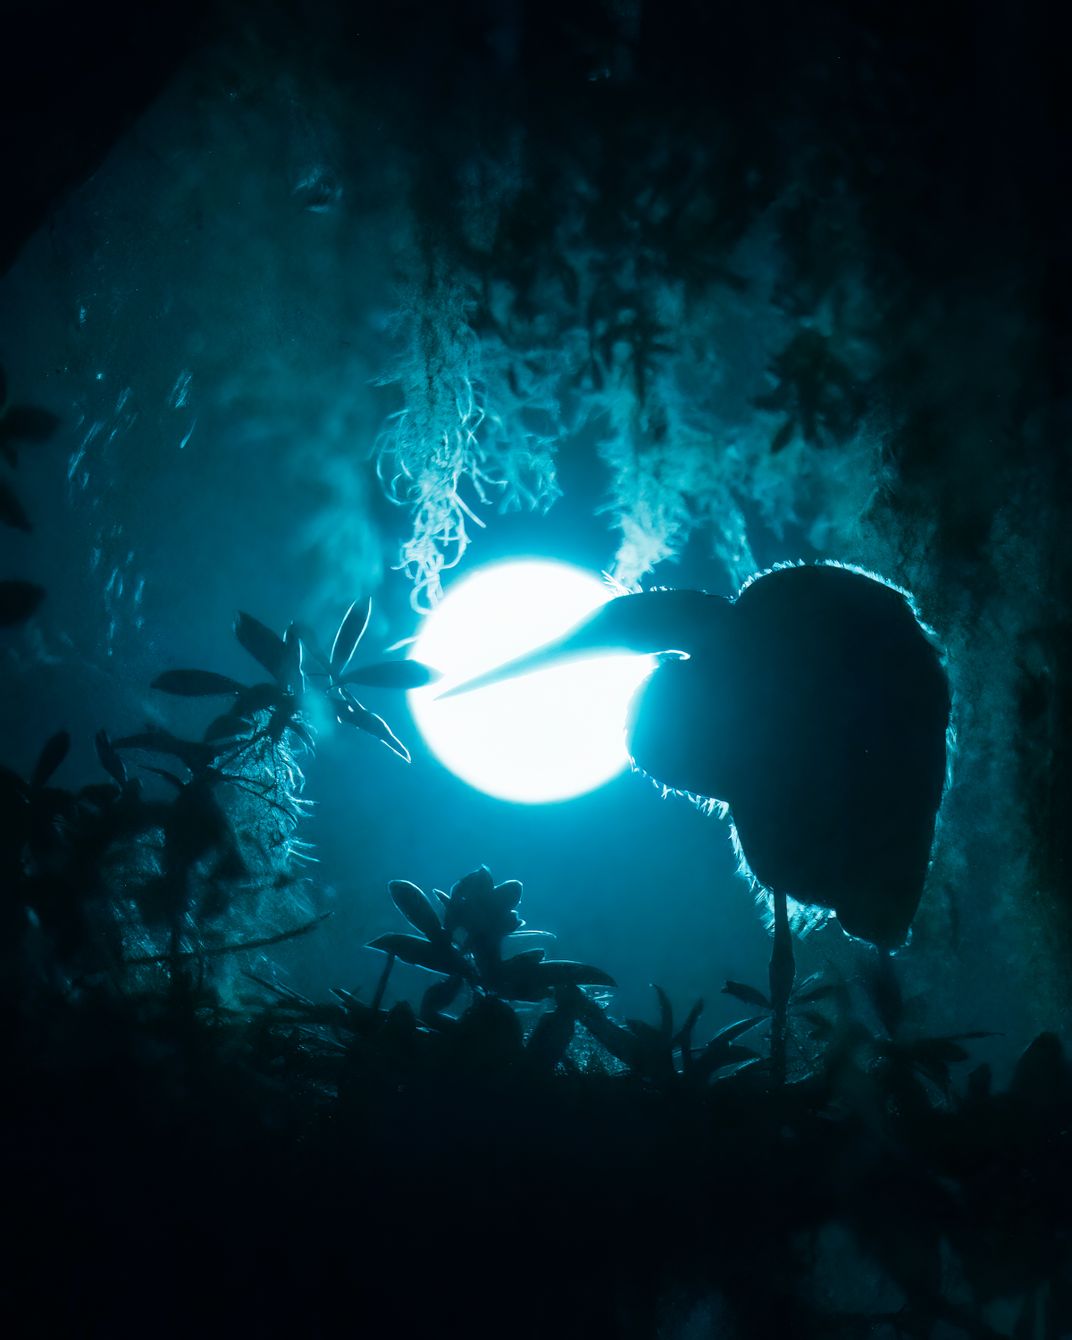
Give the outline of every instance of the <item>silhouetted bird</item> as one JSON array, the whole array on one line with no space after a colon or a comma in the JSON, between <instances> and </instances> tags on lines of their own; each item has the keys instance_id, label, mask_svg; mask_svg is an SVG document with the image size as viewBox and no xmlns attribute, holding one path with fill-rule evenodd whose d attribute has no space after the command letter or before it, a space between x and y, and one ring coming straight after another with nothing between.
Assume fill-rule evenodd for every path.
<instances>
[{"instance_id":1,"label":"silhouetted bird","mask_svg":"<svg viewBox=\"0 0 1072 1340\"><path fill-rule=\"evenodd\" d=\"M660 590L614 598L562 638L451 690L462 692L566 660L619 650L661 654L660 663L634 698L628 724L628 748L636 766L667 787L727 803L748 866L762 885L800 901L834 910L845 931L888 949L903 944L921 898L945 776L950 693L941 658L904 595L878 579L837 565L783 566L751 580L734 600L690 590Z\"/></svg>"}]
</instances>

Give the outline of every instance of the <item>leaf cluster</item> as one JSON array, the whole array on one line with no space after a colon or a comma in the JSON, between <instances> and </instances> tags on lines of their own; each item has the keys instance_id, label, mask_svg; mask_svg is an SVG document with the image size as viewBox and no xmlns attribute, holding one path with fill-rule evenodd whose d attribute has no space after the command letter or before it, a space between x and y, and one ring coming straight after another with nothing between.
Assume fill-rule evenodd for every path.
<instances>
[{"instance_id":1,"label":"leaf cluster","mask_svg":"<svg viewBox=\"0 0 1072 1340\"><path fill-rule=\"evenodd\" d=\"M559 989L587 987L613 988L613 979L600 969L576 961L547 958L545 948L531 941L553 938L542 932L527 930L517 910L524 887L515 879L496 885L488 869L483 866L454 883L449 893L434 889L432 900L416 884L394 880L388 887L394 904L418 934L390 933L373 940L369 947L416 967L439 974L445 979L427 989L419 1016L433 1027L450 1023L445 1013L465 988L474 1000L492 997L506 1001L537 1003L550 999Z\"/></svg>"},{"instance_id":2,"label":"leaf cluster","mask_svg":"<svg viewBox=\"0 0 1072 1340\"><path fill-rule=\"evenodd\" d=\"M209 724L200 743L157 740L161 751L175 754L192 770L218 759L237 740L242 750L263 739L278 744L289 735L300 745L312 749L314 739L301 711L306 693L317 689L326 695L338 720L374 736L408 763L411 755L382 718L368 710L353 693L353 685L406 691L434 681L437 672L413 660L401 660L352 669L353 658L369 624L372 600L353 602L340 623L328 655L324 653L312 632L293 622L281 636L248 613L238 612L233 630L241 646L271 678L249 686L217 672L194 669L178 669L165 672L152 681L154 689L183 697L223 697L231 700L226 709Z\"/></svg>"},{"instance_id":3,"label":"leaf cluster","mask_svg":"<svg viewBox=\"0 0 1072 1340\"><path fill-rule=\"evenodd\" d=\"M299 752L311 752L315 738L303 712L307 692L326 692L340 719L381 740L405 760L409 754L385 722L356 699L353 685L403 689L429 682L434 672L414 662L389 662L355 669L353 659L369 620L370 602L354 602L342 620L328 655L321 654L312 636L292 624L282 637L249 614L238 614L234 630L240 644L271 678L250 685L207 669L166 670L152 682L156 691L183 697L228 700L198 738L184 738L157 724L113 740L104 730L94 739L98 760L107 779L72 790L53 781L71 746L67 731L48 739L28 779L0 768L0 873L4 878L2 945L19 981L27 972L75 982L106 978L127 990L132 970L166 966L172 985L194 964L202 975L209 960L305 933L317 919L294 923L294 911L305 912L295 863L308 858L296 830L306 806ZM153 757L132 775L126 759L133 754ZM283 914L284 927L264 925L272 906ZM143 776L164 783L163 795L147 793Z\"/></svg>"}]
</instances>

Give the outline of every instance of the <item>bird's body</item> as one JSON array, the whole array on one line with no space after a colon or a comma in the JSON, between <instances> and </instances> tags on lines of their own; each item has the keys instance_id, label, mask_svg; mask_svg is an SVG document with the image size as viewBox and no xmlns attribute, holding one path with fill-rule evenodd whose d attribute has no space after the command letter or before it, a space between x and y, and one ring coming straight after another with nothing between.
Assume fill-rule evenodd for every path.
<instances>
[{"instance_id":1,"label":"bird's body","mask_svg":"<svg viewBox=\"0 0 1072 1340\"><path fill-rule=\"evenodd\" d=\"M834 909L845 931L886 947L903 943L922 893L945 776L949 691L939 656L903 595L880 581L849 569L827 565L783 567L751 582L734 602L724 602L712 618L702 599L695 606L696 620L718 628L705 655L702 636L691 659L665 662L644 684L634 704L629 733L630 752L638 766L664 784L727 802L747 864L761 884L808 904Z\"/></svg>"},{"instance_id":2,"label":"bird's body","mask_svg":"<svg viewBox=\"0 0 1072 1340\"><path fill-rule=\"evenodd\" d=\"M666 654L635 696L628 726L628 745L636 766L668 788L728 804L745 859L755 877L772 892L835 911L845 931L888 949L904 943L923 890L945 778L950 692L941 657L904 594L876 577L836 564L780 566L751 580L733 601L694 590L656 591L614 598L564 638L462 686L455 693L564 659L620 650Z\"/></svg>"}]
</instances>

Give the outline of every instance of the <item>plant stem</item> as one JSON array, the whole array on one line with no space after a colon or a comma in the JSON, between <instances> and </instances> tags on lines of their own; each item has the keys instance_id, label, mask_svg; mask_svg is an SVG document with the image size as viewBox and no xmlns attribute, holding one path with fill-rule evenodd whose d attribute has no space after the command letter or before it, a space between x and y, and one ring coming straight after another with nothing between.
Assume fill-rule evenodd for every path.
<instances>
[{"instance_id":1,"label":"plant stem","mask_svg":"<svg viewBox=\"0 0 1072 1340\"><path fill-rule=\"evenodd\" d=\"M142 956L127 959L124 966L143 966L168 962L175 963L183 959L201 959L262 948L284 942L309 933L331 916L329 911L297 927L268 936L246 941L185 951L174 949L168 954Z\"/></svg>"},{"instance_id":2,"label":"plant stem","mask_svg":"<svg viewBox=\"0 0 1072 1340\"><path fill-rule=\"evenodd\" d=\"M774 936L769 971L770 993L772 1006L770 1059L773 1084L779 1088L784 1086L786 1078L786 1041L788 1006L795 976L795 967L791 932L789 926L785 892L773 892L774 910Z\"/></svg>"}]
</instances>

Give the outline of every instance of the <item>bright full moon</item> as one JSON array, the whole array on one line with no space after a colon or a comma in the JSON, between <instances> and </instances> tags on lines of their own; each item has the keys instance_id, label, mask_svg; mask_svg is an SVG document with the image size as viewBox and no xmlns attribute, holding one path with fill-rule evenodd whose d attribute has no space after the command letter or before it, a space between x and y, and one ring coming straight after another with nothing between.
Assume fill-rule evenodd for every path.
<instances>
[{"instance_id":1,"label":"bright full moon","mask_svg":"<svg viewBox=\"0 0 1072 1340\"><path fill-rule=\"evenodd\" d=\"M435 684L409 693L409 703L419 729L434 755L457 776L486 794L521 803L542 803L585 794L615 777L629 764L624 741L627 709L634 692L656 665L653 657L616 653L559 665L444 701L437 698L457 684L535 648L569 630L614 594L607 585L586 571L554 561L506 561L478 571L451 588L423 624L411 656L440 670L444 677Z\"/></svg>"}]
</instances>

